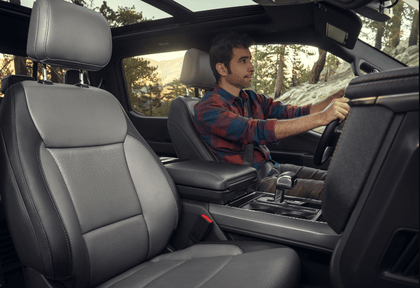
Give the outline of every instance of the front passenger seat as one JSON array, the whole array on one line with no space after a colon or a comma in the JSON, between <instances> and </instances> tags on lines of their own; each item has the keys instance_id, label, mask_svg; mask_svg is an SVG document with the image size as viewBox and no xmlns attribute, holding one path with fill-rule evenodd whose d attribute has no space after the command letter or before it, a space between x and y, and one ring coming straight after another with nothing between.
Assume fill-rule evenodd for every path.
<instances>
[{"instance_id":1,"label":"front passenger seat","mask_svg":"<svg viewBox=\"0 0 420 288\"><path fill-rule=\"evenodd\" d=\"M209 244L198 244L177 252L162 254L179 222L180 202L174 183L165 168L143 138L138 133L114 96L102 89L45 82L24 81L9 88L1 107L0 120L1 149L0 158L0 189L6 216L14 244L24 268L26 287L126 287L298 287L300 273L300 261L295 251L280 245L260 243L225 242ZM71 3L57 0L38 0L34 3L30 23L27 50L29 56L40 63L94 71L104 68L111 58L111 33L107 22L100 14Z\"/></svg>"}]
</instances>

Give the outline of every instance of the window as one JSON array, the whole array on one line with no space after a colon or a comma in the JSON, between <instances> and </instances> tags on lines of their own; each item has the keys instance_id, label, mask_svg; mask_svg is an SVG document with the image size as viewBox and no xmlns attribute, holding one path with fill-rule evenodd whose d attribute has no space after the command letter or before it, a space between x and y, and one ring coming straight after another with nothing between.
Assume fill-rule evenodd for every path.
<instances>
[{"instance_id":1,"label":"window","mask_svg":"<svg viewBox=\"0 0 420 288\"><path fill-rule=\"evenodd\" d=\"M21 75L25 75L32 76L33 62L26 57L16 56L13 55L0 53L0 79L8 75L16 74ZM1 93L1 89L0 92L0 97L1 97L5 96Z\"/></svg>"},{"instance_id":2,"label":"window","mask_svg":"<svg viewBox=\"0 0 420 288\"><path fill-rule=\"evenodd\" d=\"M123 59L123 65L128 94L132 110L146 116L154 116L167 117L171 101L178 96L187 94L186 87L179 82L185 51L179 52L173 52L139 56L127 58ZM190 95L194 95L194 91L190 90Z\"/></svg>"},{"instance_id":3,"label":"window","mask_svg":"<svg viewBox=\"0 0 420 288\"><path fill-rule=\"evenodd\" d=\"M340 59L333 55L314 47L302 45L255 45L251 47L254 69L254 76L251 83L251 89L263 94L276 100L280 100L286 104L296 105L300 106L312 103L318 103L334 93L346 87L354 75L350 64ZM325 126L313 129L318 132L322 132L325 128Z\"/></svg>"},{"instance_id":4,"label":"window","mask_svg":"<svg viewBox=\"0 0 420 288\"><path fill-rule=\"evenodd\" d=\"M144 2L135 0L109 0L105 1L101 0L65 0L67 1L84 7L102 13L109 23L111 27L119 27L138 23L146 21L162 19L171 17L172 16ZM0 0L1 1L9 2L29 8L32 8L35 0L22 0L18 1L6 0Z\"/></svg>"},{"instance_id":5,"label":"window","mask_svg":"<svg viewBox=\"0 0 420 288\"><path fill-rule=\"evenodd\" d=\"M392 9L392 17L388 20L384 22L381 22L369 19L359 15L363 23L363 27L358 38L379 50L380 50L410 67L419 66L419 10L418 1L405 1L393 1L396 5Z\"/></svg>"},{"instance_id":6,"label":"window","mask_svg":"<svg viewBox=\"0 0 420 288\"><path fill-rule=\"evenodd\" d=\"M24 75L33 76L33 61L26 57L12 55L8 54L4 54L0 53L0 79L8 75ZM69 69L61 67L47 65L47 78L54 83L64 83L64 78L65 72ZM37 79L43 79L43 71L42 65L37 65ZM0 91L0 97L4 96ZM87 76L88 83L89 85L89 79Z\"/></svg>"}]
</instances>

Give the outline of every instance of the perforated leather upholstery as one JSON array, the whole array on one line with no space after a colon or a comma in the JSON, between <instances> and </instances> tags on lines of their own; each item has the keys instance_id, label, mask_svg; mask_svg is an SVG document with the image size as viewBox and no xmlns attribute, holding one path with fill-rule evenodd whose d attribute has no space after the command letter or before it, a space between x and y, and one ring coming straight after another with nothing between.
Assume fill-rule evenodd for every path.
<instances>
[{"instance_id":1,"label":"perforated leather upholstery","mask_svg":"<svg viewBox=\"0 0 420 288\"><path fill-rule=\"evenodd\" d=\"M178 223L180 212L179 197L171 177L146 142L138 133L114 96L104 90L92 87L87 88L60 84L49 85L35 82L24 81L9 88L0 109L0 178L0 190L11 235L24 269L27 287L239 287L297 287L300 275L300 260L293 250L279 245L259 244L200 244L177 252L161 255ZM53 1L55 9L65 9L69 14L78 13L79 5L73 12L70 3L54 0L38 0L46 10ZM35 9L32 13L41 13L46 16L50 14ZM69 37L72 31L59 31ZM88 24L92 20L88 12ZM53 22L61 19L53 17Z\"/></svg>"}]
</instances>

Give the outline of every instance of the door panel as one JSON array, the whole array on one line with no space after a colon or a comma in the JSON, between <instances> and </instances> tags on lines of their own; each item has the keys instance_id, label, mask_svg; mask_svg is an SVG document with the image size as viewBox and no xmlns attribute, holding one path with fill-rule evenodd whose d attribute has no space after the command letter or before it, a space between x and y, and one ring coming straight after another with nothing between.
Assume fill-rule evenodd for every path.
<instances>
[{"instance_id":1,"label":"door panel","mask_svg":"<svg viewBox=\"0 0 420 288\"><path fill-rule=\"evenodd\" d=\"M167 117L151 117L143 116L136 112L130 111L128 115L130 119L136 128L143 137L148 143L154 151L159 157L177 157L175 150L170 138L167 127Z\"/></svg>"},{"instance_id":2,"label":"door panel","mask_svg":"<svg viewBox=\"0 0 420 288\"><path fill-rule=\"evenodd\" d=\"M323 166L319 167L313 164L313 156L315 152L317 145L322 134L311 130L306 132L280 140L277 144L271 144L266 146L270 149L272 158L279 163L286 163L316 168L327 169L330 161L329 159Z\"/></svg>"}]
</instances>

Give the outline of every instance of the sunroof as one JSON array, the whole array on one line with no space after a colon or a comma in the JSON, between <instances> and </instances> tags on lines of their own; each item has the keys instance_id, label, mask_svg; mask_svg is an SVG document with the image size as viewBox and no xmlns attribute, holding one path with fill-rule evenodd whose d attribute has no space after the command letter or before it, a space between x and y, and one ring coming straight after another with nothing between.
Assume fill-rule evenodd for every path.
<instances>
[{"instance_id":1,"label":"sunroof","mask_svg":"<svg viewBox=\"0 0 420 288\"><path fill-rule=\"evenodd\" d=\"M96 11L102 12L109 22L111 27L117 27L129 25L148 20L156 20L173 17L169 14L140 0L64 0L70 2L75 3ZM193 12L218 9L231 7L235 7L253 5L258 5L251 0L172 0L176 3L184 7ZM30 8L33 6L34 0L20 0L20 5ZM0 0L0 1L15 2L12 0Z\"/></svg>"},{"instance_id":2,"label":"sunroof","mask_svg":"<svg viewBox=\"0 0 420 288\"><path fill-rule=\"evenodd\" d=\"M257 5L256 3L251 0L208 0L204 1L190 0L175 0L177 3L189 9L194 12L202 11L207 10L211 10L223 8L243 6L252 5Z\"/></svg>"},{"instance_id":3,"label":"sunroof","mask_svg":"<svg viewBox=\"0 0 420 288\"><path fill-rule=\"evenodd\" d=\"M172 17L172 16L140 0L105 0L65 0L73 3L81 3L83 6L96 11L99 11L104 4L109 7L112 11L117 12L123 9L123 11L130 11L130 13L141 13L143 17L148 20L156 20L165 18ZM20 0L22 6L32 8L34 0ZM131 24L134 23L124 23L121 25L116 25L119 26Z\"/></svg>"}]
</instances>

